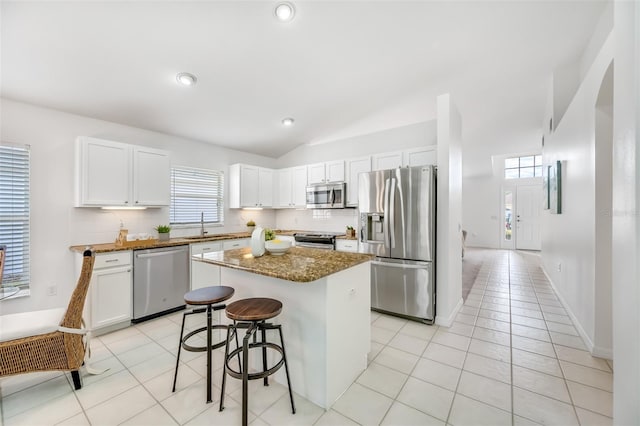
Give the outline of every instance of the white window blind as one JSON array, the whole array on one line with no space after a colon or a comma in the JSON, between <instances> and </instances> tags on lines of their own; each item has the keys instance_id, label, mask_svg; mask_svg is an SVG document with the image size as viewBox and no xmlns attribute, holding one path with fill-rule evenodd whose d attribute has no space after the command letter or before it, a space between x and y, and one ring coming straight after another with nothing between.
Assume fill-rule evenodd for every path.
<instances>
[{"instance_id":1,"label":"white window blind","mask_svg":"<svg viewBox=\"0 0 640 426\"><path fill-rule=\"evenodd\" d=\"M170 218L170 224L189 224L200 223L203 212L205 223L210 223L222 224L224 211L223 195L224 189L224 175L222 171L182 167L172 167Z\"/></svg>"},{"instance_id":2,"label":"white window blind","mask_svg":"<svg viewBox=\"0 0 640 426\"><path fill-rule=\"evenodd\" d=\"M28 287L30 280L30 147L26 145L11 145L3 142L0 146L0 243L7 246L6 258L2 278L2 286L19 286L23 288Z\"/></svg>"}]
</instances>

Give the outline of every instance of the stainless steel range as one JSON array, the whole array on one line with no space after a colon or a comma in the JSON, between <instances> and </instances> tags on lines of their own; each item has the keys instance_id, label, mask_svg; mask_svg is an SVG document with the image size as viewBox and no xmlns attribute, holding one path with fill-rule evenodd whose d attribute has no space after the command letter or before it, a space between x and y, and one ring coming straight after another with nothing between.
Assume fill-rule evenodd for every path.
<instances>
[{"instance_id":1,"label":"stainless steel range","mask_svg":"<svg viewBox=\"0 0 640 426\"><path fill-rule=\"evenodd\" d=\"M296 246L301 247L316 248L320 249L333 250L335 249L335 235L330 234L308 233L295 233L294 237L296 244Z\"/></svg>"}]
</instances>

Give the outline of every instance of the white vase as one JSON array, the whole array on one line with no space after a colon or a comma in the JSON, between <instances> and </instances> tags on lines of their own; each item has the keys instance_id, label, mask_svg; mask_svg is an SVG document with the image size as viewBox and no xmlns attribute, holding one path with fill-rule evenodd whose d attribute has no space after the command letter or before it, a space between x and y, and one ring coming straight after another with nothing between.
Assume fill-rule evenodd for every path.
<instances>
[{"instance_id":1,"label":"white vase","mask_svg":"<svg viewBox=\"0 0 640 426\"><path fill-rule=\"evenodd\" d=\"M158 233L159 241L169 241L170 239L170 233Z\"/></svg>"},{"instance_id":2,"label":"white vase","mask_svg":"<svg viewBox=\"0 0 640 426\"><path fill-rule=\"evenodd\" d=\"M252 255L255 257L259 257L265 254L265 233L263 228L257 226L253 232L251 238L251 245Z\"/></svg>"}]
</instances>

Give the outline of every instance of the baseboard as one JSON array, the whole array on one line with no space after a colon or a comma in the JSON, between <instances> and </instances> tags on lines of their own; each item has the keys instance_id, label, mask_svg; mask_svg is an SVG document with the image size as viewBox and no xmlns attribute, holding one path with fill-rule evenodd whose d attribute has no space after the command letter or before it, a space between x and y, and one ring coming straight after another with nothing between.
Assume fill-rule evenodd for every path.
<instances>
[{"instance_id":1,"label":"baseboard","mask_svg":"<svg viewBox=\"0 0 640 426\"><path fill-rule=\"evenodd\" d=\"M597 346L594 346L593 350L591 352L593 356L610 360L613 360L613 350L610 348L605 348Z\"/></svg>"},{"instance_id":2,"label":"baseboard","mask_svg":"<svg viewBox=\"0 0 640 426\"><path fill-rule=\"evenodd\" d=\"M440 315L436 315L435 324L445 327L450 327L453 323L456 316L463 305L463 300L464 299L460 298L457 304L448 317L444 318ZM437 305L436 308L437 311Z\"/></svg>"},{"instance_id":3,"label":"baseboard","mask_svg":"<svg viewBox=\"0 0 640 426\"><path fill-rule=\"evenodd\" d=\"M558 297L564 308L567 312L587 349L592 355L597 356L594 351L595 349L594 343L584 330L581 324L558 289L542 264L541 263L541 268L555 292L556 296Z\"/></svg>"}]
</instances>

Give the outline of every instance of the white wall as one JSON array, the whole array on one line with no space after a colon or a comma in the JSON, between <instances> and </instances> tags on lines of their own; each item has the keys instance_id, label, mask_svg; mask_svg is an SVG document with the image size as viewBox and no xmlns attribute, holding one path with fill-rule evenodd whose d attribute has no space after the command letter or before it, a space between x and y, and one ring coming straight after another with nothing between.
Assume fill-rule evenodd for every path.
<instances>
[{"instance_id":1,"label":"white wall","mask_svg":"<svg viewBox=\"0 0 640 426\"><path fill-rule=\"evenodd\" d=\"M171 151L171 164L223 170L227 174L229 163L242 162L270 167L276 161L269 158L231 150L167 135L2 99L0 131L4 141L31 145L31 209L31 296L2 302L0 306L2 313L9 313L66 306L75 283L73 255L68 246L115 241L121 219L130 232L152 232L155 225L169 223L168 208L139 211L109 211L73 207L74 169L74 141L78 135L92 136L122 142L153 147ZM209 233L233 232L242 230L249 217L266 226L275 226L275 214L271 211L246 211L225 209L225 227L208 228ZM171 231L173 236L195 234L200 230L196 227ZM57 284L57 296L46 296L46 287Z\"/></svg>"},{"instance_id":2,"label":"white wall","mask_svg":"<svg viewBox=\"0 0 640 426\"><path fill-rule=\"evenodd\" d=\"M614 80L614 96L613 181L614 185L612 226L613 244L613 294L614 364L615 368L613 413L615 425L640 425L640 338L640 287L638 274L640 233L638 205L640 198L640 176L638 172L640 144L640 7L637 2L622 1L614 2L614 17L616 42Z\"/></svg>"},{"instance_id":3,"label":"white wall","mask_svg":"<svg viewBox=\"0 0 640 426\"><path fill-rule=\"evenodd\" d=\"M437 127L438 151L437 214L436 277L437 308L436 323L447 327L451 325L455 316L462 305L462 289L461 234L462 210L462 121L459 113L449 94L437 97L438 113Z\"/></svg>"},{"instance_id":4,"label":"white wall","mask_svg":"<svg viewBox=\"0 0 640 426\"><path fill-rule=\"evenodd\" d=\"M577 327L590 350L594 348L596 302L595 297L595 111L597 97L606 71L613 58L613 35L609 36L591 66L563 117L553 133L547 136L543 153L543 164L550 164L556 161L562 161L562 214L551 214L549 210L542 211L542 260L543 266L574 319Z\"/></svg>"},{"instance_id":5,"label":"white wall","mask_svg":"<svg viewBox=\"0 0 640 426\"><path fill-rule=\"evenodd\" d=\"M354 158L379 153L397 151L417 147L433 145L437 144L436 127L436 120L428 121L357 136L315 145L302 145L279 158L277 164L278 168L309 164L332 160Z\"/></svg>"}]
</instances>

